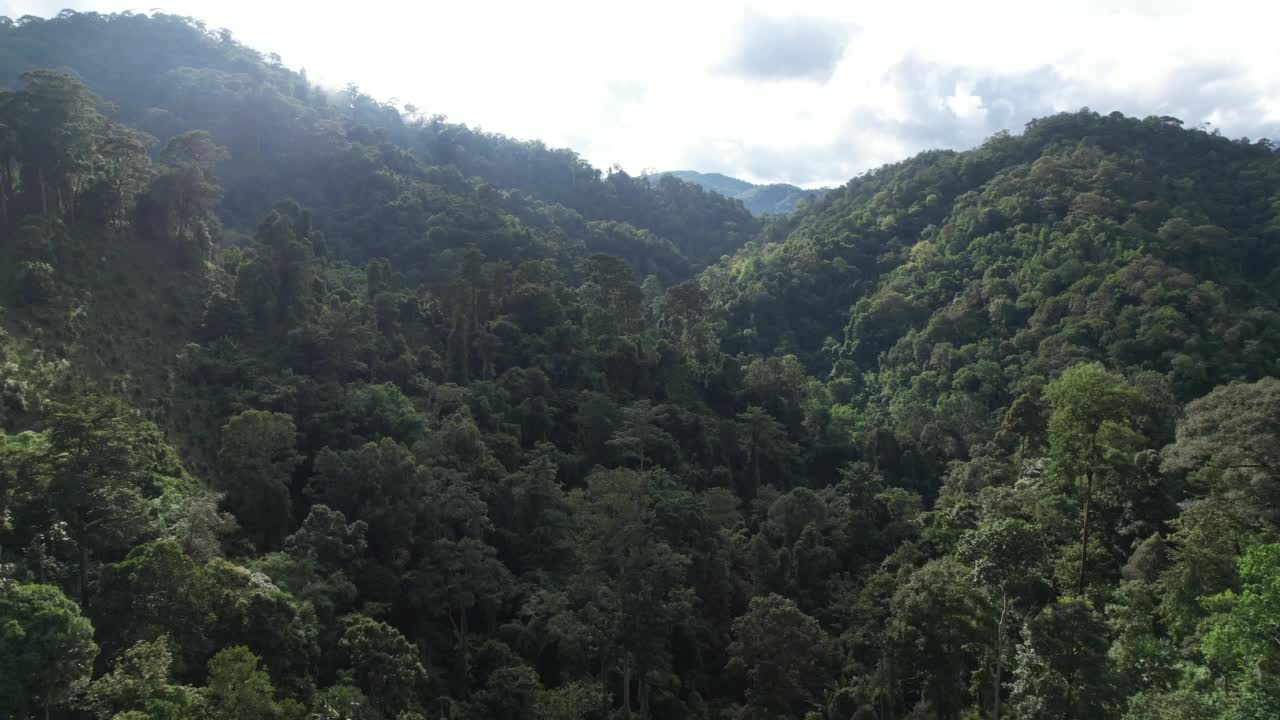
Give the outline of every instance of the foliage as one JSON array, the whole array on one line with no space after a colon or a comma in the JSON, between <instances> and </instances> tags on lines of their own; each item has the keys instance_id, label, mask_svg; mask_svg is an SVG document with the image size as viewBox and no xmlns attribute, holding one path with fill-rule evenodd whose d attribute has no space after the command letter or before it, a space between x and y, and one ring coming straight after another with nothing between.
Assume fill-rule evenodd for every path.
<instances>
[{"instance_id":1,"label":"foliage","mask_svg":"<svg viewBox=\"0 0 1280 720\"><path fill-rule=\"evenodd\" d=\"M1276 716L1275 592L1278 503L1280 162L1270 145L1229 140L1164 119L1076 112L1044 118L969 152L933 151L854 179L784 218L756 221L740 204L680 181L597 171L571 152L482 132L372 99L353 86L334 93L198 21L161 14L68 13L1 23L0 139L0 387L0 666L0 716L134 720L508 718L603 720L610 718L1247 718Z\"/></svg>"}]
</instances>

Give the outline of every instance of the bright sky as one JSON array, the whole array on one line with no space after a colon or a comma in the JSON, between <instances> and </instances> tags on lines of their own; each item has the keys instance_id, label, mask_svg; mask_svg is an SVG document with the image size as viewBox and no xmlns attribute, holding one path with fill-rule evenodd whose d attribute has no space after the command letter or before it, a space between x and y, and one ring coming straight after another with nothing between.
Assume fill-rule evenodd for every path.
<instances>
[{"instance_id":1,"label":"bright sky","mask_svg":"<svg viewBox=\"0 0 1280 720\"><path fill-rule=\"evenodd\" d=\"M1280 139L1280 2L1253 0L1110 2L1095 0L994 0L979 2L826 1L652 0L637 2L553 0L506 2L479 0L338 3L265 0L155 0L154 6L107 0L0 0L0 15L52 15L62 9L145 12L155 9L200 18L264 52L278 52L288 66L306 69L313 80L338 88L352 81L373 96L417 105L423 111L505 134L573 148L601 168L618 162L629 171L687 169L810 186L842 183L855 174L934 147L969 148L999 129L1019 130L1032 117L1087 106L1097 111L1180 116L1189 126L1209 122L1227 135Z\"/></svg>"}]
</instances>

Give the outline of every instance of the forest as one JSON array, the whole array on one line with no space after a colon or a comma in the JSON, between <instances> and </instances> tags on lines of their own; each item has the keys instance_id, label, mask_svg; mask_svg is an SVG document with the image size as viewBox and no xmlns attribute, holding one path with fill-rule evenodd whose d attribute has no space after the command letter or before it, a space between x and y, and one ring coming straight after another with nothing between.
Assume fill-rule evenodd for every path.
<instances>
[{"instance_id":1,"label":"forest","mask_svg":"<svg viewBox=\"0 0 1280 720\"><path fill-rule=\"evenodd\" d=\"M575 153L476 129L348 88L326 89L226 33L177 15L63 13L54 18L0 18L0 720L978 720L1257 720L1280 717L1280 154L1268 140L1232 139L1167 118L1081 111L1045 117L967 151L931 151L859 176L785 215L756 218L738 202L667 175L657 180L594 168Z\"/></svg>"}]
</instances>

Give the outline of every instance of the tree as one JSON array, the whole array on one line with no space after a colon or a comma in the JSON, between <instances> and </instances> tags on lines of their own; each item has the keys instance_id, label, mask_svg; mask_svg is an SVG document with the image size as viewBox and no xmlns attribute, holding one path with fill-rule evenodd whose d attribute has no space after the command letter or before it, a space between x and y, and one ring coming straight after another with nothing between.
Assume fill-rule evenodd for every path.
<instances>
[{"instance_id":1,"label":"tree","mask_svg":"<svg viewBox=\"0 0 1280 720\"><path fill-rule=\"evenodd\" d=\"M588 312L587 325L593 337L628 334L634 331L643 316L643 295L633 272L621 258L603 254L595 254L582 261L580 270L585 281L579 293Z\"/></svg>"},{"instance_id":2,"label":"tree","mask_svg":"<svg viewBox=\"0 0 1280 720\"><path fill-rule=\"evenodd\" d=\"M136 643L168 638L177 641L186 661L206 657L206 633L214 620L209 595L210 590L204 570L184 554L178 544L170 539L140 545L132 549L125 560L106 567L103 574L98 604L94 609L103 645L109 658ZM192 669L184 663L180 670Z\"/></svg>"},{"instance_id":3,"label":"tree","mask_svg":"<svg viewBox=\"0 0 1280 720\"><path fill-rule=\"evenodd\" d=\"M277 717L278 707L274 699L275 690L268 673L259 668L259 658L245 646L233 646L218 652L208 663L209 678L206 693L209 718L213 720L273 720Z\"/></svg>"},{"instance_id":4,"label":"tree","mask_svg":"<svg viewBox=\"0 0 1280 720\"><path fill-rule=\"evenodd\" d=\"M1081 518L1080 563L1077 592L1084 594L1088 554L1091 504L1096 480L1122 448L1118 448L1117 436L1128 430L1128 411L1139 396L1121 377L1105 369L1099 364L1083 364L1070 368L1045 389L1045 395L1053 405L1053 411L1048 424L1050 455L1063 474L1073 479L1084 478L1085 484Z\"/></svg>"},{"instance_id":5,"label":"tree","mask_svg":"<svg viewBox=\"0 0 1280 720\"><path fill-rule=\"evenodd\" d=\"M308 484L307 494L314 500L341 513L345 519L366 524L369 554L389 567L401 569L406 561L402 550L412 545L418 517L423 512L427 481L425 473L408 449L386 437L377 442L370 442L356 449L338 452L325 447L317 456L314 464L315 472Z\"/></svg>"},{"instance_id":6,"label":"tree","mask_svg":"<svg viewBox=\"0 0 1280 720\"><path fill-rule=\"evenodd\" d=\"M419 659L417 649L395 628L362 615L351 615L342 619L342 634L337 645L344 658L344 666L349 668L359 687L371 698L374 705L389 717L418 706L428 676Z\"/></svg>"},{"instance_id":7,"label":"tree","mask_svg":"<svg viewBox=\"0 0 1280 720\"><path fill-rule=\"evenodd\" d=\"M312 699L310 712L306 715L306 720L379 720L380 716L368 699L359 689L346 685L337 685L320 690Z\"/></svg>"},{"instance_id":8,"label":"tree","mask_svg":"<svg viewBox=\"0 0 1280 720\"><path fill-rule=\"evenodd\" d=\"M499 668L490 673L486 679L484 688L476 694L474 702L478 716L495 720L520 720L531 717L534 713L536 699L542 688L537 673L531 668L521 663Z\"/></svg>"},{"instance_id":9,"label":"tree","mask_svg":"<svg viewBox=\"0 0 1280 720\"><path fill-rule=\"evenodd\" d=\"M250 410L232 417L222 428L222 444L218 456L221 488L227 493L227 503L259 548L274 548L283 540L291 521L290 481L293 470L302 459L295 448L297 434L292 417L279 413Z\"/></svg>"},{"instance_id":10,"label":"tree","mask_svg":"<svg viewBox=\"0 0 1280 720\"><path fill-rule=\"evenodd\" d=\"M1065 596L1028 620L1024 628L1024 641L1019 647L1011 700L1018 717L1030 720L1091 720L1113 717L1118 713L1118 687L1107 657L1109 645L1108 629L1103 618L1082 599Z\"/></svg>"},{"instance_id":11,"label":"tree","mask_svg":"<svg viewBox=\"0 0 1280 720\"><path fill-rule=\"evenodd\" d=\"M204 491L190 492L167 492L158 502L164 527L162 534L178 543L183 553L197 562L203 562L222 555L222 539L235 533L238 527L234 517L218 508L224 497L216 493Z\"/></svg>"},{"instance_id":12,"label":"tree","mask_svg":"<svg viewBox=\"0 0 1280 720\"><path fill-rule=\"evenodd\" d=\"M637 682L641 717L648 717L652 681L649 674L669 664L671 629L688 621L694 599L683 582L691 559L664 542L655 523L655 483L667 481L666 476L619 469L594 471L587 479L587 488L575 490L570 499L578 522L577 552L583 564L575 583L580 583L582 606L577 611L597 643L603 697L607 698L608 672L614 668L622 677L622 712L629 717L635 710L632 691Z\"/></svg>"},{"instance_id":13,"label":"tree","mask_svg":"<svg viewBox=\"0 0 1280 720\"><path fill-rule=\"evenodd\" d=\"M974 651L987 631L980 623L981 619L993 614L973 585L969 570L951 557L929 562L911 575L893 594L888 622L885 631L887 649L884 659L893 665L887 669L891 677L899 672L911 679L909 687L919 689L919 710L943 720L955 720L967 701L967 679L978 663Z\"/></svg>"},{"instance_id":14,"label":"tree","mask_svg":"<svg viewBox=\"0 0 1280 720\"><path fill-rule=\"evenodd\" d=\"M0 539L6 539L15 528L13 521L15 511L24 506L34 503L44 490L48 481L45 459L48 451L48 435L29 431L13 435L7 435L0 429ZM4 560L4 546L0 541L0 563Z\"/></svg>"},{"instance_id":15,"label":"tree","mask_svg":"<svg viewBox=\"0 0 1280 720\"><path fill-rule=\"evenodd\" d=\"M140 213L152 223L155 232L165 238L180 242L185 240L194 223L203 220L217 205L223 197L222 188L211 178L214 165L228 157L226 149L217 145L206 130L193 130L171 138L160 154L161 172L151 179L145 196L140 203ZM207 236L207 230L201 229L206 236L198 239L206 246L212 239Z\"/></svg>"},{"instance_id":16,"label":"tree","mask_svg":"<svg viewBox=\"0 0 1280 720\"><path fill-rule=\"evenodd\" d=\"M116 400L91 396L68 404L55 406L50 418L49 483L46 497L53 516L63 520L77 549L79 571L77 589L82 605L88 600L88 573L90 557L94 551L110 551L122 548L145 531L144 501L140 488L148 451L156 448L159 438L154 426L144 423Z\"/></svg>"},{"instance_id":17,"label":"tree","mask_svg":"<svg viewBox=\"0 0 1280 720\"><path fill-rule=\"evenodd\" d=\"M1252 546L1238 562L1242 586L1239 592L1229 590L1203 599L1205 606L1213 613L1207 622L1200 648L1210 666L1224 677L1232 695L1230 702L1242 709L1249 707L1272 714L1280 709L1280 583L1280 544ZM1247 717L1253 713L1240 712L1239 717Z\"/></svg>"},{"instance_id":18,"label":"tree","mask_svg":"<svg viewBox=\"0 0 1280 720\"><path fill-rule=\"evenodd\" d=\"M1253 384L1235 384L1219 387L1207 395L1188 404L1182 418L1178 423L1176 440L1164 450L1162 470L1169 473L1189 473L1196 489L1224 494L1236 491L1248 498L1249 513L1258 513L1270 520L1275 520L1275 508L1280 507L1280 378L1265 378Z\"/></svg>"},{"instance_id":19,"label":"tree","mask_svg":"<svg viewBox=\"0 0 1280 720\"><path fill-rule=\"evenodd\" d=\"M81 616L79 608L58 589L47 585L22 584L0 578L0 717L16 720L23 720L38 710L48 719L54 707L62 705L88 681L98 649L93 640L93 628L89 620Z\"/></svg>"},{"instance_id":20,"label":"tree","mask_svg":"<svg viewBox=\"0 0 1280 720\"><path fill-rule=\"evenodd\" d=\"M310 215L294 202L284 202L277 205L257 229L255 236L254 253L242 263L236 276L235 295L256 322L259 330L269 333L300 322L307 317L312 297L315 248L315 239L312 235Z\"/></svg>"},{"instance_id":21,"label":"tree","mask_svg":"<svg viewBox=\"0 0 1280 720\"><path fill-rule=\"evenodd\" d=\"M761 473L762 461L768 460L780 464L796 450L789 442L784 431L779 423L761 407L753 405L738 415L737 419L740 447L747 454L751 472L752 482L749 492L743 494L751 497L761 485Z\"/></svg>"},{"instance_id":22,"label":"tree","mask_svg":"<svg viewBox=\"0 0 1280 720\"><path fill-rule=\"evenodd\" d=\"M144 712L146 717L167 720L198 720L204 711L204 697L193 688L171 684L170 672L173 659L170 651L168 638L163 636L151 642L141 641L131 647L113 663L112 669L94 681L86 691L85 704L102 720L107 720L131 712Z\"/></svg>"},{"instance_id":23,"label":"tree","mask_svg":"<svg viewBox=\"0 0 1280 720\"><path fill-rule=\"evenodd\" d=\"M747 696L748 709L741 717L748 718L800 717L805 711L818 703L822 689L829 680L833 658L830 639L815 620L799 610L793 602L776 594L752 598L748 612L733 622L733 641L730 645L728 669L744 675L748 683Z\"/></svg>"},{"instance_id":24,"label":"tree","mask_svg":"<svg viewBox=\"0 0 1280 720\"><path fill-rule=\"evenodd\" d=\"M512 581L510 572L496 556L496 549L475 537L443 537L432 542L420 568L405 577L413 605L446 615L453 633L459 674L466 675L469 665L470 611L477 606L494 607L511 594Z\"/></svg>"},{"instance_id":25,"label":"tree","mask_svg":"<svg viewBox=\"0 0 1280 720\"><path fill-rule=\"evenodd\" d=\"M994 591L999 597L999 615L994 653L995 657L995 671L993 681L993 720L999 720L1001 707L1002 679L1007 622L1011 608L1011 591L1033 579L1043 555L1040 538L1034 527L1020 519L999 519L985 522L961 537L957 547L957 559L972 567L974 581Z\"/></svg>"},{"instance_id":26,"label":"tree","mask_svg":"<svg viewBox=\"0 0 1280 720\"><path fill-rule=\"evenodd\" d=\"M7 125L11 136L4 161L6 178L13 163L20 169L20 186L27 195L26 205L46 216L75 216L77 199L93 190L105 192L109 206L103 208L110 216L127 206L149 171L146 147L154 139L110 121L97 111L98 99L84 84L71 75L50 70L33 70L22 75L25 88L15 93L7 93L0 105L0 125Z\"/></svg>"},{"instance_id":27,"label":"tree","mask_svg":"<svg viewBox=\"0 0 1280 720\"><path fill-rule=\"evenodd\" d=\"M358 521L348 524L343 514L322 504L312 505L307 517L298 530L287 538L284 545L286 551L295 557L313 559L326 569L333 571L343 571L354 576L362 561L367 547L366 535L368 527L364 521Z\"/></svg>"},{"instance_id":28,"label":"tree","mask_svg":"<svg viewBox=\"0 0 1280 720\"><path fill-rule=\"evenodd\" d=\"M319 632L315 611L311 606L292 597L277 586L267 576L216 558L204 566L209 588L209 605L216 616L208 635L213 647L244 645L263 663L276 680L291 687L306 682L314 671L314 662L319 652L317 639Z\"/></svg>"},{"instance_id":29,"label":"tree","mask_svg":"<svg viewBox=\"0 0 1280 720\"><path fill-rule=\"evenodd\" d=\"M638 460L638 469L643 472L654 447L671 447L674 442L669 433L657 426L657 411L648 400L640 400L623 409L621 415L622 425L613 435L607 443L611 447L618 448L626 459L634 458Z\"/></svg>"}]
</instances>

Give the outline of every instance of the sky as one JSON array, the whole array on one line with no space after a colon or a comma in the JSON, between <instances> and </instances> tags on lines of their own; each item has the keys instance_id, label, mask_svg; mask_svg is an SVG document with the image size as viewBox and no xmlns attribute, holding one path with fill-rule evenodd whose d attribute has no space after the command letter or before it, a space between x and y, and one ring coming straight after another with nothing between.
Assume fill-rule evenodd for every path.
<instances>
[{"instance_id":1,"label":"sky","mask_svg":"<svg viewBox=\"0 0 1280 720\"><path fill-rule=\"evenodd\" d=\"M212 28L229 28L237 39L334 88L355 82L366 93L487 130L572 148L600 168L618 164L630 172L683 169L723 173L757 182L787 182L808 187L842 184L854 175L929 148L971 148L999 130L1019 131L1032 117L1082 108L1140 116L1173 115L1192 127L1206 123L1231 137L1280 139L1280 3L1246 0L1130 2L1074 0L936 2L793 0L767 3L736 0L532 1L448 0L332 2L280 0L153 0L145 5L107 0L0 0L0 16L53 15L62 9L148 12L154 9L201 18Z\"/></svg>"}]
</instances>

